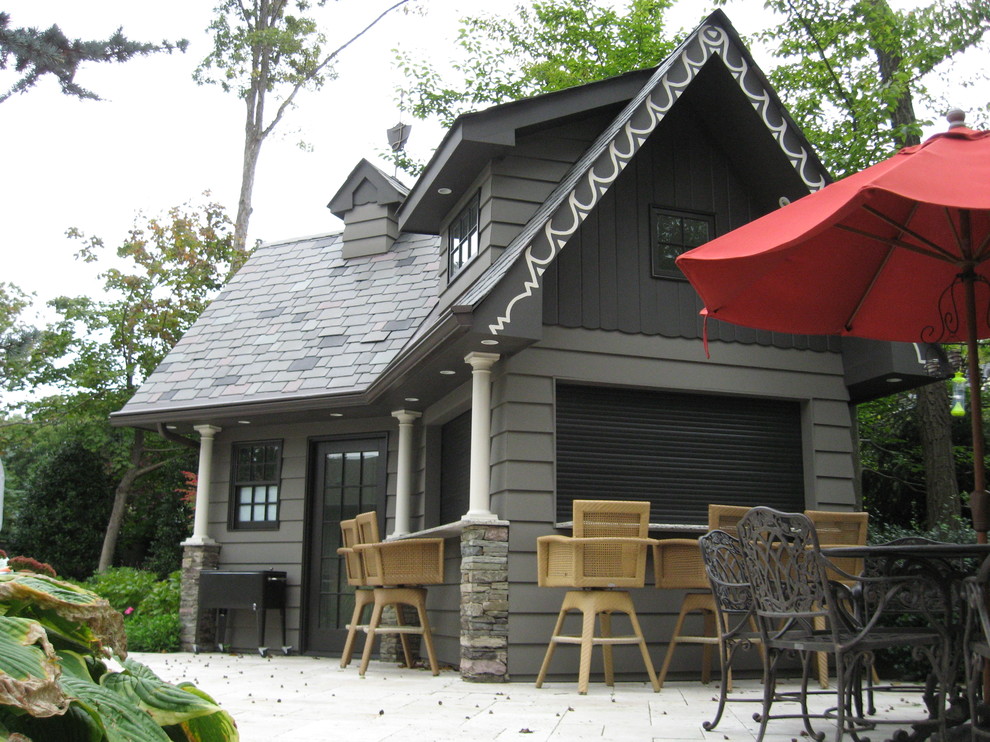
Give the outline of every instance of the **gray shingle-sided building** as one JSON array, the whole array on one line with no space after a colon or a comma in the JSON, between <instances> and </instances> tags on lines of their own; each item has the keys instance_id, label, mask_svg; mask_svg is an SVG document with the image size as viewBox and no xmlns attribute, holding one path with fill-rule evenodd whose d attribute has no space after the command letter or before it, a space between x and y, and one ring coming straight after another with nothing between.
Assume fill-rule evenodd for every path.
<instances>
[{"instance_id":1,"label":"gray shingle-sided building","mask_svg":"<svg viewBox=\"0 0 990 742\"><path fill-rule=\"evenodd\" d=\"M704 527L708 503L768 504L787 509L856 507L857 497L853 406L860 401L924 382L913 346L777 334L709 322L710 361L703 351L700 301L672 262L676 255L825 185L828 176L722 13L715 12L659 67L466 115L456 122L411 190L362 160L328 205L345 223L344 232L261 246L113 421L200 438L201 458L195 532L186 545L187 578L193 587L199 566L236 570L284 570L288 576L288 643L301 652L339 652L351 607L337 555L339 520L376 508L390 538L425 533L447 537L447 584L430 588L430 610L440 659L474 679L528 678L536 675L562 594L536 585L535 543L540 534L567 533L572 499L649 499L656 535L683 535ZM649 642L661 653L682 596L647 588L634 596ZM250 648L256 641L250 613L235 616L233 645ZM184 605L187 645L202 642L193 590ZM554 671L575 671L577 659L562 652Z\"/></svg>"}]
</instances>

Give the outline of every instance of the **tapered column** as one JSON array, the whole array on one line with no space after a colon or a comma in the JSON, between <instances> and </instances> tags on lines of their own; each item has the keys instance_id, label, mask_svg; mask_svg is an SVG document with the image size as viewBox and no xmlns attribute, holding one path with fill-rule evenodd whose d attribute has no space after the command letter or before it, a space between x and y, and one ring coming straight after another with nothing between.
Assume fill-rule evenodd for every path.
<instances>
[{"instance_id":1,"label":"tapered column","mask_svg":"<svg viewBox=\"0 0 990 742\"><path fill-rule=\"evenodd\" d=\"M392 416L396 418L399 422L398 455L398 467L396 489L395 516L394 530L390 536L395 537L401 536L410 532L410 523L411 501L413 486L413 447L414 425L415 420L421 417L421 412L403 410L392 411Z\"/></svg>"},{"instance_id":2,"label":"tapered column","mask_svg":"<svg viewBox=\"0 0 990 742\"><path fill-rule=\"evenodd\" d=\"M491 368L501 357L497 354L475 352L467 355L464 361L472 366L472 409L469 511L464 516L464 520L495 520L496 516L490 511L490 464L491 430Z\"/></svg>"},{"instance_id":3,"label":"tapered column","mask_svg":"<svg viewBox=\"0 0 990 742\"><path fill-rule=\"evenodd\" d=\"M208 534L208 523L212 469L213 442L216 434L221 432L222 428L211 425L199 425L193 427L200 435L200 446L195 507L194 527L192 536L183 543L183 545L199 545L216 543Z\"/></svg>"}]
</instances>

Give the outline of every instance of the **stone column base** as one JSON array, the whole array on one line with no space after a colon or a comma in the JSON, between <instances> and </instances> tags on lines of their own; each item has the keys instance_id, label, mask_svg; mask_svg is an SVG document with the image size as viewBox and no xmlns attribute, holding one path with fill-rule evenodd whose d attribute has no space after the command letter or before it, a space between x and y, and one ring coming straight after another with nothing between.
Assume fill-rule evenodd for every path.
<instances>
[{"instance_id":1,"label":"stone column base","mask_svg":"<svg viewBox=\"0 0 990 742\"><path fill-rule=\"evenodd\" d=\"M216 639L215 613L204 614L199 608L200 573L204 570L216 569L219 565L220 544L204 544L190 545L186 544L183 550L180 599L181 645L183 651L196 651L201 648L214 648Z\"/></svg>"},{"instance_id":2,"label":"stone column base","mask_svg":"<svg viewBox=\"0 0 990 742\"><path fill-rule=\"evenodd\" d=\"M508 524L504 521L466 525L461 533L461 634L460 671L463 680L471 682L509 682L507 662L508 632Z\"/></svg>"}]
</instances>

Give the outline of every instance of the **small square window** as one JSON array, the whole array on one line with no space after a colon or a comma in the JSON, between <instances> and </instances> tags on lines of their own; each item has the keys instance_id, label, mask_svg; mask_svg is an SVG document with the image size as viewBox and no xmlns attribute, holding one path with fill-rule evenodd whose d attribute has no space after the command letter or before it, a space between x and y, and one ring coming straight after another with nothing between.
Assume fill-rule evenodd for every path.
<instances>
[{"instance_id":1,"label":"small square window","mask_svg":"<svg viewBox=\"0 0 990 742\"><path fill-rule=\"evenodd\" d=\"M454 276L476 257L479 251L479 228L480 194L475 195L449 225L447 242L448 256L448 280L452 280Z\"/></svg>"},{"instance_id":2,"label":"small square window","mask_svg":"<svg viewBox=\"0 0 990 742\"><path fill-rule=\"evenodd\" d=\"M676 267L675 260L680 254L710 241L714 236L714 216L711 214L673 210L654 207L651 212L651 271L653 277L676 278L683 278L683 273Z\"/></svg>"},{"instance_id":3,"label":"small square window","mask_svg":"<svg viewBox=\"0 0 990 742\"><path fill-rule=\"evenodd\" d=\"M264 441L234 444L232 457L231 496L229 522L231 529L277 529L279 524L279 498L281 455L281 441Z\"/></svg>"}]
</instances>

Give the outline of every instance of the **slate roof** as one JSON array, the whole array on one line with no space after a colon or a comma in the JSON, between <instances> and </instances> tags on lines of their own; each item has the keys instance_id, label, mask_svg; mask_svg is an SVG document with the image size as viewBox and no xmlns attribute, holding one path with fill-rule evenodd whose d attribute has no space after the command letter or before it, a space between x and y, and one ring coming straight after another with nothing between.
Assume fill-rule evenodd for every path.
<instances>
[{"instance_id":1,"label":"slate roof","mask_svg":"<svg viewBox=\"0 0 990 742\"><path fill-rule=\"evenodd\" d=\"M438 294L439 245L437 236L403 234L388 253L344 260L341 256L342 236L337 233L260 246L118 415L182 408L274 400L363 391L383 370L417 330L436 303Z\"/></svg>"}]
</instances>

